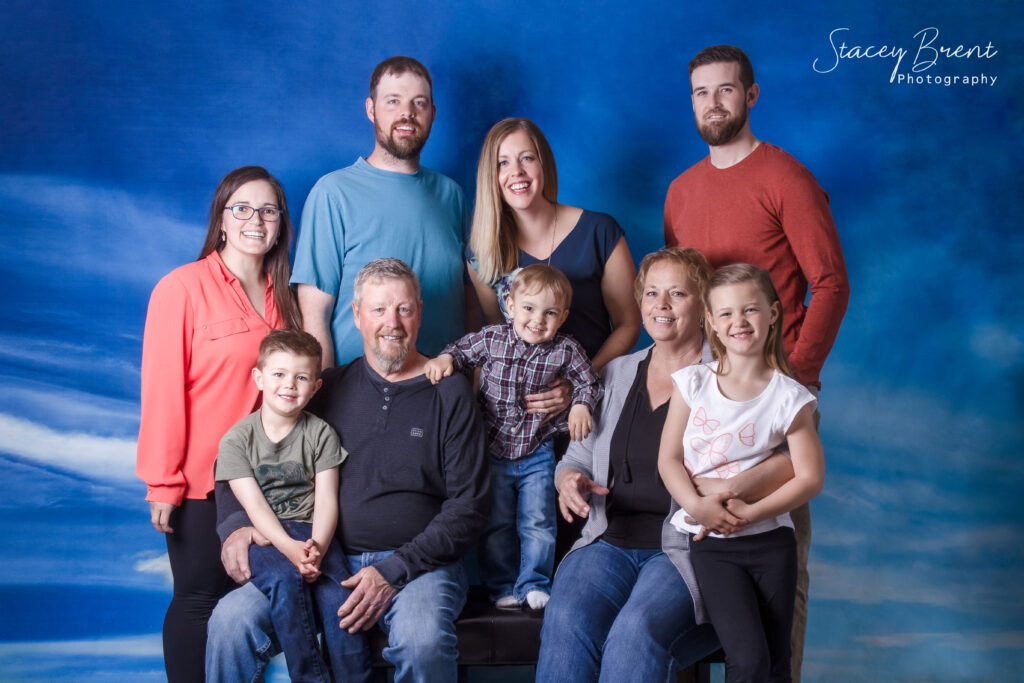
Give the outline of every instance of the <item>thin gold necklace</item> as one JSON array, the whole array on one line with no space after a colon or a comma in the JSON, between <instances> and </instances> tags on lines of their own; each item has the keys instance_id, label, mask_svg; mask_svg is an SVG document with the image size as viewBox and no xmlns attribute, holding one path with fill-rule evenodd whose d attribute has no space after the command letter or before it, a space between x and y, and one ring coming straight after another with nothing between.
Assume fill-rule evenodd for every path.
<instances>
[{"instance_id":1,"label":"thin gold necklace","mask_svg":"<svg viewBox=\"0 0 1024 683\"><path fill-rule=\"evenodd\" d=\"M552 235L551 240L551 245L546 264L550 265L552 256L555 249L555 242L557 230L558 205L556 201L554 208L554 214L551 226L551 231Z\"/></svg>"}]
</instances>

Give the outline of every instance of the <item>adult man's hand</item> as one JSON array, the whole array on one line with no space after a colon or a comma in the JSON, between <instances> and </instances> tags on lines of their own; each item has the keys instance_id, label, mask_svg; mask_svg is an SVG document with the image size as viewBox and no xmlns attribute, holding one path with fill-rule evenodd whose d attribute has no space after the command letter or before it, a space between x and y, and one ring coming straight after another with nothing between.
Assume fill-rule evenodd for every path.
<instances>
[{"instance_id":1,"label":"adult man's hand","mask_svg":"<svg viewBox=\"0 0 1024 683\"><path fill-rule=\"evenodd\" d=\"M222 544L221 560L227 574L238 584L243 584L251 578L251 572L249 564L249 547L253 544L264 546L271 545L269 541L253 527L242 527L233 532Z\"/></svg>"},{"instance_id":2,"label":"adult man's hand","mask_svg":"<svg viewBox=\"0 0 1024 683\"><path fill-rule=\"evenodd\" d=\"M354 575L340 584L352 590L351 596L340 606L337 614L341 618L339 626L352 634L371 628L388 609L397 591L372 565L362 569Z\"/></svg>"}]
</instances>

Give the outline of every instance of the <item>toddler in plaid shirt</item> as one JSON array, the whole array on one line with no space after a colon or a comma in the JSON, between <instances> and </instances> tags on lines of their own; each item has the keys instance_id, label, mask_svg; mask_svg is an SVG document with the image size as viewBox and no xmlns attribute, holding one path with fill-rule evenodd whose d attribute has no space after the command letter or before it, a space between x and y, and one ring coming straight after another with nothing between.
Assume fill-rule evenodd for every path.
<instances>
[{"instance_id":1,"label":"toddler in plaid shirt","mask_svg":"<svg viewBox=\"0 0 1024 683\"><path fill-rule=\"evenodd\" d=\"M500 607L517 608L525 602L533 609L543 609L549 597L555 546L555 507L553 434L566 429L573 440L583 440L592 430L592 413L604 390L584 350L573 338L557 332L567 316L573 290L564 274L549 265L535 264L522 269L514 278L506 304L512 320L502 324L490 325L451 344L426 364L426 376L433 382L468 367L481 367L479 399L484 413L490 459L493 500L491 519L481 541L481 576L493 602ZM523 397L547 390L550 383L564 376L574 387L568 415L545 421L546 415L526 413Z\"/></svg>"}]
</instances>

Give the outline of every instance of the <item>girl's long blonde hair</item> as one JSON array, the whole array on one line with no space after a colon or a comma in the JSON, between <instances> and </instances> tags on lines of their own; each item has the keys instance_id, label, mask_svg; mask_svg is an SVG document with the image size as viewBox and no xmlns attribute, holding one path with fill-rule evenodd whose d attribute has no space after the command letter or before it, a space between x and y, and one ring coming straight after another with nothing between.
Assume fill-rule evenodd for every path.
<instances>
[{"instance_id":1,"label":"girl's long blonde hair","mask_svg":"<svg viewBox=\"0 0 1024 683\"><path fill-rule=\"evenodd\" d=\"M511 209L503 200L498 181L498 150L504 139L517 130L525 132L533 141L543 172L544 184L542 196L553 204L557 203L557 173L554 156L546 139L538 127L527 118L506 118L491 127L484 141L478 165L475 208L469 245L477 264L476 270L480 281L492 285L505 275L518 267L518 248L516 222Z\"/></svg>"},{"instance_id":2,"label":"girl's long blonde hair","mask_svg":"<svg viewBox=\"0 0 1024 683\"><path fill-rule=\"evenodd\" d=\"M710 315L711 310L710 301L711 293L717 288L727 285L751 282L765 295L771 305L777 305L778 316L770 328L764 348L764 359L768 366L789 376L793 376L787 361L783 345L783 312L780 298L768 272L761 268L748 264L734 264L720 268L713 273L707 284L704 295L705 312ZM714 357L719 363L720 372L721 364L726 355L726 348L712 329L707 336Z\"/></svg>"}]
</instances>

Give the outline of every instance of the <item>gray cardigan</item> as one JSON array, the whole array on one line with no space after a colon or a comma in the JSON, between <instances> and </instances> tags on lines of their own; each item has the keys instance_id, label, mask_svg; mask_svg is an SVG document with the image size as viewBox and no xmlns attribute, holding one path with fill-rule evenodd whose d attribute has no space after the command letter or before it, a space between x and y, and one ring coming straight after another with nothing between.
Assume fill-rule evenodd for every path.
<instances>
[{"instance_id":1,"label":"gray cardigan","mask_svg":"<svg viewBox=\"0 0 1024 683\"><path fill-rule=\"evenodd\" d=\"M572 441L563 459L556 466L555 475L556 481L560 472L568 468L575 468L600 485L609 488L610 446L613 433L622 414L624 403L635 378L638 366L652 347L612 360L602 372L605 385L605 394L594 415L594 429L584 441ZM699 625L708 621L689 555L689 537L672 527L668 520L680 508L674 499L662 527L662 547L686 583L693 600L696 620ZM606 513L606 496L591 494L590 513L581 535L572 547L571 552L592 543L606 531L608 524ZM705 357L709 351L705 344Z\"/></svg>"}]
</instances>

